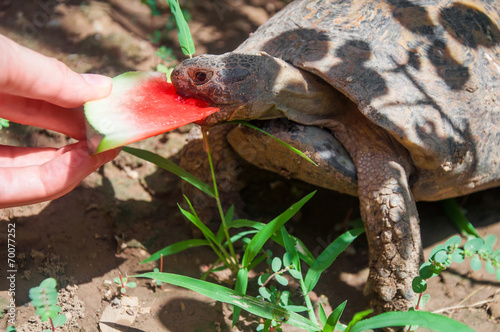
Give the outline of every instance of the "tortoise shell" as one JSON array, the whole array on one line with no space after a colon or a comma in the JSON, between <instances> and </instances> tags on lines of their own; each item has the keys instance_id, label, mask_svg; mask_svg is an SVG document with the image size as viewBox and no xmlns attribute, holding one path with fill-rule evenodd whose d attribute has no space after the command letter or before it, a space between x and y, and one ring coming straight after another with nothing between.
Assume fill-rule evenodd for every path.
<instances>
[{"instance_id":1,"label":"tortoise shell","mask_svg":"<svg viewBox=\"0 0 500 332\"><path fill-rule=\"evenodd\" d=\"M361 112L374 123L387 131L409 151L415 169L411 179L411 186L417 200L435 200L460 195L498 185L500 176L500 132L500 9L497 1L421 1L417 4L406 0L359 0L349 1L321 0L315 1L297 0L286 7L258 29L234 52L245 53L260 50L320 77L357 104Z\"/></svg>"}]
</instances>

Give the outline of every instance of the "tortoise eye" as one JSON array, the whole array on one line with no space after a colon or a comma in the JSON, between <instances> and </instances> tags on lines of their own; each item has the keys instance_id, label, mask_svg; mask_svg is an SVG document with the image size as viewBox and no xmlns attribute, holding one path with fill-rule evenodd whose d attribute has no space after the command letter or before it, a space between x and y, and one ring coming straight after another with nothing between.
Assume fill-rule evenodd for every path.
<instances>
[{"instance_id":1,"label":"tortoise eye","mask_svg":"<svg viewBox=\"0 0 500 332\"><path fill-rule=\"evenodd\" d=\"M212 72L203 70L197 70L192 74L192 78L195 84L197 85L201 85L207 83L210 79L212 75Z\"/></svg>"}]
</instances>

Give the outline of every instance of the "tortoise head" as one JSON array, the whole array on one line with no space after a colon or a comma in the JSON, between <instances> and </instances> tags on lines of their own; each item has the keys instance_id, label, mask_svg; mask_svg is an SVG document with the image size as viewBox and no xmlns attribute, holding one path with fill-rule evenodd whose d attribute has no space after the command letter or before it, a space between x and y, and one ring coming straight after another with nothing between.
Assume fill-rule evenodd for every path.
<instances>
[{"instance_id":1,"label":"tortoise head","mask_svg":"<svg viewBox=\"0 0 500 332\"><path fill-rule=\"evenodd\" d=\"M221 55L205 55L186 60L176 67L170 76L176 91L180 96L200 99L206 101L212 106L218 107L222 110L207 118L204 122L209 125L228 120L243 119L247 120L278 117L273 104L277 102L272 100L277 96L272 94L274 82L280 70L278 60L266 54L249 54L228 53Z\"/></svg>"}]
</instances>

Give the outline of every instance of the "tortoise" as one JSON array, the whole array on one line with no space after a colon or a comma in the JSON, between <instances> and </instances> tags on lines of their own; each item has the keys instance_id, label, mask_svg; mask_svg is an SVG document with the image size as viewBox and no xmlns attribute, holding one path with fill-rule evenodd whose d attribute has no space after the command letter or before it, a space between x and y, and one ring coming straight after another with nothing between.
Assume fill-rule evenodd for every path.
<instances>
[{"instance_id":1,"label":"tortoise","mask_svg":"<svg viewBox=\"0 0 500 332\"><path fill-rule=\"evenodd\" d=\"M204 126L211 126L231 120L270 120L267 127L303 149L319 163L318 167L284 160L261 136L240 128L233 129L228 136L233 147L252 144L257 152L247 159L262 167L280 171L318 185L358 196L369 243L369 275L366 289L373 297L372 304L378 311L405 310L413 305L412 278L417 275L422 256L418 214L415 201L432 201L459 196L500 185L500 5L492 0L435 1L385 0L295 0L275 15L232 52L220 55L204 55L183 61L172 73L171 78L178 95L203 99L221 110L204 120Z\"/></svg>"}]
</instances>

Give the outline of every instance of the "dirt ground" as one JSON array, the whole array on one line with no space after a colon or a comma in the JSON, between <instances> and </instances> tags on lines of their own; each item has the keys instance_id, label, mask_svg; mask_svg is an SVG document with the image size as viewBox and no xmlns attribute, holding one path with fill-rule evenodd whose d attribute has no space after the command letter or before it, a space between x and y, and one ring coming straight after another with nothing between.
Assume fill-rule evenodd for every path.
<instances>
[{"instance_id":1,"label":"dirt ground","mask_svg":"<svg viewBox=\"0 0 500 332\"><path fill-rule=\"evenodd\" d=\"M231 313L226 306L185 289L166 285L161 289L155 289L148 280L138 280L138 287L127 291L128 301L117 302L112 281L119 273L131 275L152 270L157 263L138 264L150 254L168 245L192 237L191 228L178 210L177 203L182 201L180 182L176 177L122 152L118 158L84 180L74 191L54 201L0 211L0 272L0 310L5 312L8 303L6 271L6 243L7 223L16 223L16 326L19 331L41 331L42 327L29 303L28 291L49 276L58 280L61 307L69 320L62 331L255 331L256 318L245 314L236 328L230 328ZM118 1L28 0L24 1L0 0L0 33L28 47L61 60L78 72L91 72L114 76L125 71L153 69L161 60L154 54L160 45L151 42L147 35L166 24L168 13L151 20L149 9L138 0ZM428 293L433 297L426 309L442 312L480 331L500 331L500 286L484 269L473 273L466 263L455 266L430 282ZM230 51L285 4L282 0L180 1L193 17L190 25L198 54ZM356 312L367 308L369 300L362 295L367 272L367 241L362 235L323 275L312 299L334 307L347 299L348 303L342 320L347 321ZM299 237L316 254L346 229L346 220L357 218L357 199L320 189L313 199L289 225L290 232ZM250 168L254 181L244 189L245 213L267 220L315 188ZM457 199L481 234L500 234L500 189L493 189ZM418 203L427 258L432 248L457 233L437 203ZM68 143L68 138L46 130L13 124L0 132L0 144L35 146L60 146ZM166 258L163 271L198 277L206 266L217 259L209 250L197 248ZM189 130L188 126L133 145L176 160ZM180 61L185 57L178 51L175 31L170 31L164 43ZM0 331L7 327L7 315L1 315ZM288 326L284 331L298 331ZM114 316L110 314L120 312L122 316Z\"/></svg>"}]
</instances>

